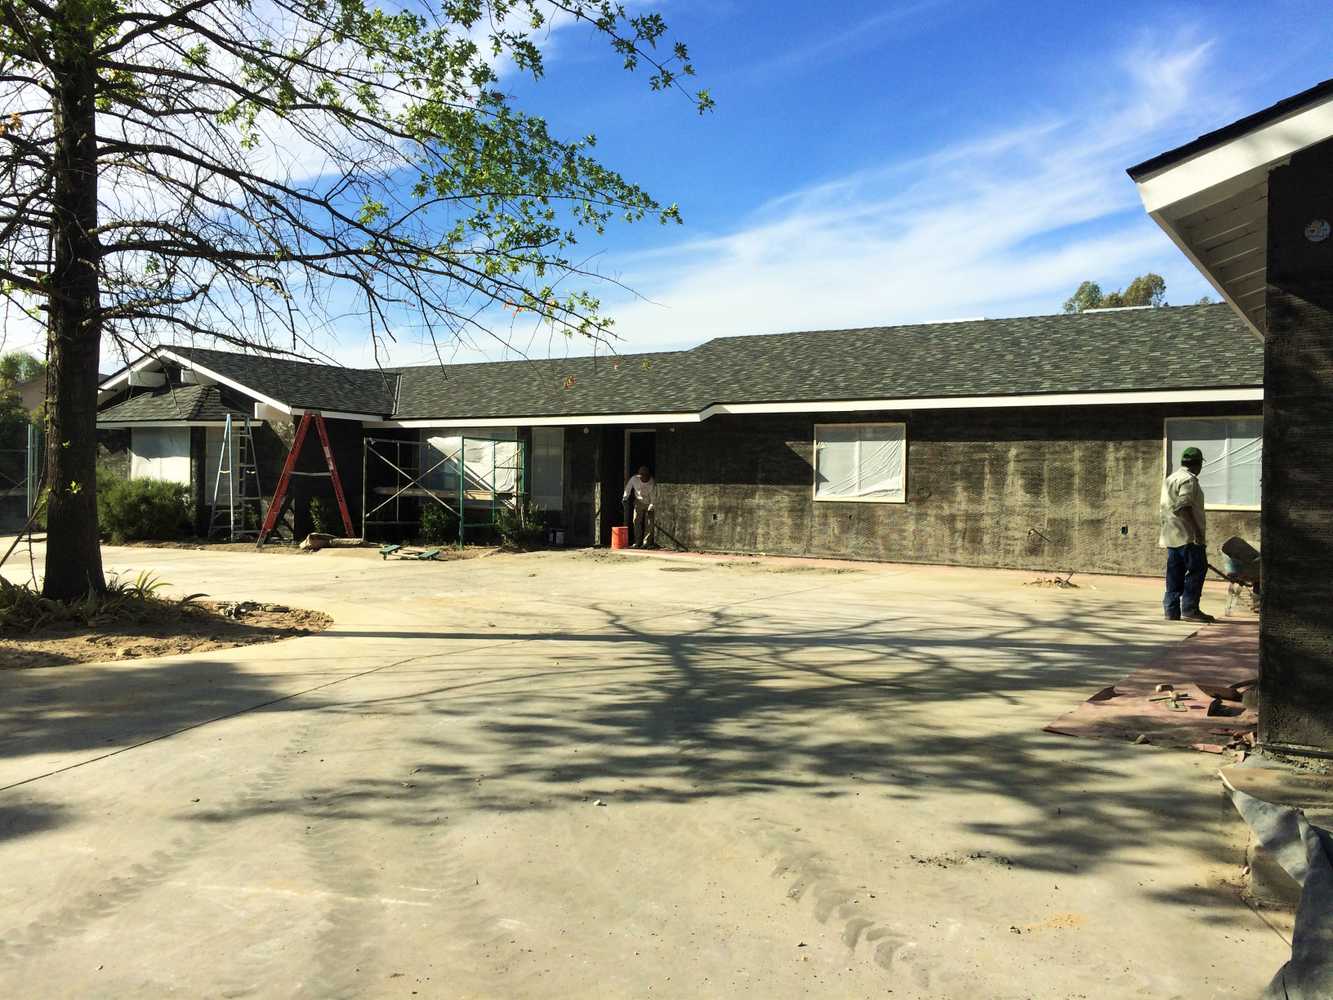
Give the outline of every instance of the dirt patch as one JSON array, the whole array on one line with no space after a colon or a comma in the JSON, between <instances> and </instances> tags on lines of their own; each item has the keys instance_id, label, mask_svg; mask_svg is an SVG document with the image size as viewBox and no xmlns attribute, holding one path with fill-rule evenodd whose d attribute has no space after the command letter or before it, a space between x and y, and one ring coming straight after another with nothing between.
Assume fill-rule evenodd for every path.
<instances>
[{"instance_id":1,"label":"dirt patch","mask_svg":"<svg viewBox=\"0 0 1333 1000\"><path fill-rule=\"evenodd\" d=\"M322 631L332 623L331 617L320 612L269 604L200 602L186 606L165 602L135 620L95 626L54 626L23 636L0 636L0 667L22 669L76 663L148 658L264 643Z\"/></svg>"},{"instance_id":2,"label":"dirt patch","mask_svg":"<svg viewBox=\"0 0 1333 1000\"><path fill-rule=\"evenodd\" d=\"M224 552L242 552L246 554L268 554L369 559L381 559L380 545L374 544L351 547L326 547L318 550L306 549L287 541L269 541L262 547L256 547L254 542L207 542L195 539L183 541L145 541L122 543L124 548L167 549ZM493 546L444 546L432 561L447 562L484 557L501 551ZM414 544L406 547L414 549L437 548L432 546Z\"/></svg>"}]
</instances>

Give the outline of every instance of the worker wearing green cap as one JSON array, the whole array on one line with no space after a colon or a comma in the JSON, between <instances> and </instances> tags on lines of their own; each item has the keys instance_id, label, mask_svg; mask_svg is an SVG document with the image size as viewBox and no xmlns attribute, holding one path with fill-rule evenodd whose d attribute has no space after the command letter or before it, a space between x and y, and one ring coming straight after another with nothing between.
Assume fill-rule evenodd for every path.
<instances>
[{"instance_id":1,"label":"worker wearing green cap","mask_svg":"<svg viewBox=\"0 0 1333 1000\"><path fill-rule=\"evenodd\" d=\"M1207 568L1205 501L1204 492L1198 478L1203 464L1203 453L1196 447L1186 447L1181 454L1181 466L1164 480L1161 495L1161 529L1158 545L1167 550L1166 587L1163 603L1165 618L1209 624L1216 619L1200 610L1199 605Z\"/></svg>"}]
</instances>

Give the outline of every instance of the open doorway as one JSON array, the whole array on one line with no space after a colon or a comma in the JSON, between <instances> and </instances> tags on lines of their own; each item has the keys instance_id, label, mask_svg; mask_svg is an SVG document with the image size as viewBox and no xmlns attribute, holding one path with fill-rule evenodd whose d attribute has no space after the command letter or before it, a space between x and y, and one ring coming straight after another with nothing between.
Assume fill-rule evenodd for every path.
<instances>
[{"instance_id":1,"label":"open doorway","mask_svg":"<svg viewBox=\"0 0 1333 1000\"><path fill-rule=\"evenodd\" d=\"M642 466L647 466L655 478L658 473L656 462L656 430L627 429L624 434L624 477L627 481Z\"/></svg>"}]
</instances>

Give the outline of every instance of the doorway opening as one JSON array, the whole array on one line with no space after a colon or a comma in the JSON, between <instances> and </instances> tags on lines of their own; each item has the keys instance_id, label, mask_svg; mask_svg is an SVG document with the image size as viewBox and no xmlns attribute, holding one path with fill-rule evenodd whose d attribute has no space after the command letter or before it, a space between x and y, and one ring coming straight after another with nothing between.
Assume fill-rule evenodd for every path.
<instances>
[{"instance_id":1,"label":"doorway opening","mask_svg":"<svg viewBox=\"0 0 1333 1000\"><path fill-rule=\"evenodd\" d=\"M656 430L627 429L624 434L624 473L623 480L627 481L632 475L636 474L640 466L647 466L656 479L658 472L656 462Z\"/></svg>"}]
</instances>

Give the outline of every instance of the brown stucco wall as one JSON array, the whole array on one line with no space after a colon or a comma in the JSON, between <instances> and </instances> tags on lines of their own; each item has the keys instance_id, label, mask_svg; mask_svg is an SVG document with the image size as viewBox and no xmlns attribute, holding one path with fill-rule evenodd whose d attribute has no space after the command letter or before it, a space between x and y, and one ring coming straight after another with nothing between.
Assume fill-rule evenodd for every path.
<instances>
[{"instance_id":1,"label":"brown stucco wall","mask_svg":"<svg viewBox=\"0 0 1333 1000\"><path fill-rule=\"evenodd\" d=\"M1268 259L1264 473L1266 500L1263 518L1266 543L1262 552L1264 590L1261 629L1260 738L1266 743L1290 744L1333 751L1333 523L1333 240L1312 244L1303 235L1311 219L1333 220L1333 142L1326 142L1292 158L1291 165L1273 170L1269 182Z\"/></svg>"},{"instance_id":2,"label":"brown stucco wall","mask_svg":"<svg viewBox=\"0 0 1333 1000\"><path fill-rule=\"evenodd\" d=\"M1163 422L1166 417L1258 413L1257 403L1213 405L1004 409L859 414L851 421L846 414L716 417L701 424L659 428L657 449L660 490L659 541L686 549L747 552L1081 572L1157 575L1164 559L1157 545L1159 489L1164 470ZM816 423L902 421L908 425L907 503L897 504L813 501L813 428ZM1233 533L1259 544L1258 513L1213 511L1208 515L1211 548Z\"/></svg>"}]
</instances>

